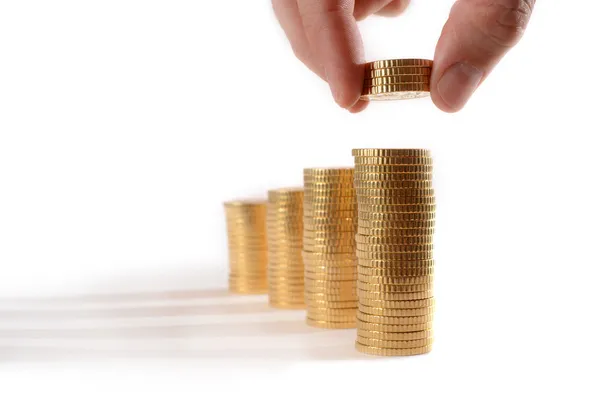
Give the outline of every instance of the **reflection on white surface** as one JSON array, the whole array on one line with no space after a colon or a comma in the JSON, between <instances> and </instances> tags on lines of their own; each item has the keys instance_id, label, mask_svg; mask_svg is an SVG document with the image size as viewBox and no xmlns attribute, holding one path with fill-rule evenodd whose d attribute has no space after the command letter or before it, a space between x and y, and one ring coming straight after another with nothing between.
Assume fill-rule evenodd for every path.
<instances>
[{"instance_id":1,"label":"reflection on white surface","mask_svg":"<svg viewBox=\"0 0 600 399\"><path fill-rule=\"evenodd\" d=\"M268 307L266 295L240 296L229 294L225 288L201 290L152 292L108 295L88 295L77 297L11 299L7 298L0 300L0 357L5 361L56 361L116 358L143 358L198 359L219 361L286 362L309 360L363 359L368 358L354 351L355 330L325 330L308 327L305 322L305 312L301 310L279 310Z\"/></svg>"}]
</instances>

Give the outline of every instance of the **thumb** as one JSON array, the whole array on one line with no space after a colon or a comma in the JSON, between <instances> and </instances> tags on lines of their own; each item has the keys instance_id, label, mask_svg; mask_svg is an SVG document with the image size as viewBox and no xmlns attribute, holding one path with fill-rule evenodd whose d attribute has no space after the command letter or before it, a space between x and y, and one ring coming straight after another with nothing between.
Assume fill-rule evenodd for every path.
<instances>
[{"instance_id":1,"label":"thumb","mask_svg":"<svg viewBox=\"0 0 600 399\"><path fill-rule=\"evenodd\" d=\"M462 109L476 89L501 59L520 39L530 18L536 0L458 0L453 7L448 20L443 30L436 49L431 80L431 97L436 106L445 112L455 112Z\"/></svg>"}]
</instances>

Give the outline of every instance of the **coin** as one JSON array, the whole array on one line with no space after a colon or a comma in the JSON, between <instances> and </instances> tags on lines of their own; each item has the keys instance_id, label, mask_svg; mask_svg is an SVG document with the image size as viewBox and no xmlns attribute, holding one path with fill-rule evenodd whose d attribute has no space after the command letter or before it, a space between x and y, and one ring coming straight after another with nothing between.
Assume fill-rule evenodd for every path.
<instances>
[{"instance_id":1,"label":"coin","mask_svg":"<svg viewBox=\"0 0 600 399\"><path fill-rule=\"evenodd\" d=\"M326 254L333 253L341 254L343 253L354 254L357 248L353 245L342 245L336 246L309 244L304 244L304 251L306 252Z\"/></svg>"},{"instance_id":2,"label":"coin","mask_svg":"<svg viewBox=\"0 0 600 399\"><path fill-rule=\"evenodd\" d=\"M357 235L382 238L409 237L430 236L434 234L435 230L433 227L411 228L400 228L396 229L388 228L372 228L359 226L357 230Z\"/></svg>"},{"instance_id":3,"label":"coin","mask_svg":"<svg viewBox=\"0 0 600 399\"><path fill-rule=\"evenodd\" d=\"M397 221L370 219L358 219L358 229L382 229L382 231L390 231L390 235L395 231L407 229L416 229L429 228L433 229L435 226L435 218L427 220L417 220ZM383 236L383 233L379 234Z\"/></svg>"},{"instance_id":4,"label":"coin","mask_svg":"<svg viewBox=\"0 0 600 399\"><path fill-rule=\"evenodd\" d=\"M309 305L309 307L321 308L338 309L351 309L351 308L356 310L358 306L358 300L335 300L337 301L319 300L316 299L312 300L310 299L306 301Z\"/></svg>"},{"instance_id":5,"label":"coin","mask_svg":"<svg viewBox=\"0 0 600 399\"><path fill-rule=\"evenodd\" d=\"M366 244L356 242L356 250L361 251L373 253L398 253L429 252L433 250L433 244L417 244L413 245L405 244L407 245L399 244L395 245L391 244ZM358 252L356 256L359 256Z\"/></svg>"},{"instance_id":6,"label":"coin","mask_svg":"<svg viewBox=\"0 0 600 399\"><path fill-rule=\"evenodd\" d=\"M346 254L342 253L338 254L320 253L308 252L304 251L302 254L304 260L327 261L338 261L336 262L343 261L356 262L357 258L355 254Z\"/></svg>"},{"instance_id":7,"label":"coin","mask_svg":"<svg viewBox=\"0 0 600 399\"><path fill-rule=\"evenodd\" d=\"M317 231L305 230L303 237L305 242L308 240L323 241L342 240L353 239L356 232L354 228L353 230L343 231L329 231L325 230Z\"/></svg>"},{"instance_id":8,"label":"coin","mask_svg":"<svg viewBox=\"0 0 600 399\"><path fill-rule=\"evenodd\" d=\"M363 83L364 87L368 87L375 86L395 84L414 83L430 83L430 77L426 75L398 75L394 76L372 77L365 78Z\"/></svg>"},{"instance_id":9,"label":"coin","mask_svg":"<svg viewBox=\"0 0 600 399\"><path fill-rule=\"evenodd\" d=\"M337 293L323 292L315 292L305 291L304 296L307 302L320 301L336 302L337 301L358 301L358 297L355 291L351 293L344 293L341 295Z\"/></svg>"},{"instance_id":10,"label":"coin","mask_svg":"<svg viewBox=\"0 0 600 399\"><path fill-rule=\"evenodd\" d=\"M408 324L404 325L400 324L383 324L375 322L366 322L361 320L357 318L357 328L366 331L371 331L390 332L394 333L407 332L416 332L431 329L433 328L433 321L415 324Z\"/></svg>"},{"instance_id":11,"label":"coin","mask_svg":"<svg viewBox=\"0 0 600 399\"><path fill-rule=\"evenodd\" d=\"M386 197L364 196L357 196L357 206L354 208L357 209L364 205L382 205L386 206L407 205L435 205L436 201L435 197L402 197L398 196L394 197Z\"/></svg>"},{"instance_id":12,"label":"coin","mask_svg":"<svg viewBox=\"0 0 600 399\"><path fill-rule=\"evenodd\" d=\"M361 188L355 190L356 196L359 197L433 197L435 192L433 188L419 189L412 188L396 189L367 189Z\"/></svg>"},{"instance_id":13,"label":"coin","mask_svg":"<svg viewBox=\"0 0 600 399\"><path fill-rule=\"evenodd\" d=\"M421 331L411 332L401 332L397 333L376 331L371 331L360 329L357 330L357 335L366 338L370 338L388 341L409 341L429 338L433 337L433 330L431 329Z\"/></svg>"},{"instance_id":14,"label":"coin","mask_svg":"<svg viewBox=\"0 0 600 399\"><path fill-rule=\"evenodd\" d=\"M407 268L399 267L395 268L385 267L367 267L359 265L358 268L358 274L365 276L406 277L418 277L433 276L434 272L434 268Z\"/></svg>"},{"instance_id":15,"label":"coin","mask_svg":"<svg viewBox=\"0 0 600 399\"><path fill-rule=\"evenodd\" d=\"M426 149L386 149L369 148L365 149L352 149L352 156L357 157L424 157L431 157L431 152Z\"/></svg>"},{"instance_id":16,"label":"coin","mask_svg":"<svg viewBox=\"0 0 600 399\"><path fill-rule=\"evenodd\" d=\"M432 173L428 172L404 173L389 173L367 172L355 172L355 182L372 181L380 182L385 181L431 181L432 177ZM356 186L357 189L360 186Z\"/></svg>"},{"instance_id":17,"label":"coin","mask_svg":"<svg viewBox=\"0 0 600 399\"><path fill-rule=\"evenodd\" d=\"M416 211L412 213L400 213L380 212L360 211L359 209L358 216L358 224L361 225L361 220L370 222L375 221L398 221L402 222L411 221L431 221L435 220L435 211L425 212L420 211Z\"/></svg>"},{"instance_id":18,"label":"coin","mask_svg":"<svg viewBox=\"0 0 600 399\"><path fill-rule=\"evenodd\" d=\"M358 294L359 300L366 299L381 300L400 301L415 300L433 298L433 291L411 292L391 292L369 291L359 290L358 289Z\"/></svg>"},{"instance_id":19,"label":"coin","mask_svg":"<svg viewBox=\"0 0 600 399\"><path fill-rule=\"evenodd\" d=\"M417 252L384 252L362 251L357 249L356 254L360 265L361 260L386 260L403 261L426 260L433 258L433 251Z\"/></svg>"},{"instance_id":20,"label":"coin","mask_svg":"<svg viewBox=\"0 0 600 399\"><path fill-rule=\"evenodd\" d=\"M389 84L373 86L363 86L362 95L376 94L388 93L397 92L430 92L430 83L420 82L422 83L405 83ZM376 78L382 76L375 76Z\"/></svg>"},{"instance_id":21,"label":"coin","mask_svg":"<svg viewBox=\"0 0 600 399\"><path fill-rule=\"evenodd\" d=\"M431 67L407 66L403 66L401 67L393 67L385 68L369 69L365 70L365 79L380 77L402 75L412 75L431 76Z\"/></svg>"},{"instance_id":22,"label":"coin","mask_svg":"<svg viewBox=\"0 0 600 399\"><path fill-rule=\"evenodd\" d=\"M433 298L418 300L399 301L381 300L373 300L365 298L361 298L360 303L365 306L369 306L378 308L393 309L412 309L432 307L435 305L435 299Z\"/></svg>"},{"instance_id":23,"label":"coin","mask_svg":"<svg viewBox=\"0 0 600 399\"><path fill-rule=\"evenodd\" d=\"M356 173L432 173L433 165L356 165Z\"/></svg>"},{"instance_id":24,"label":"coin","mask_svg":"<svg viewBox=\"0 0 600 399\"><path fill-rule=\"evenodd\" d=\"M357 342L355 343L355 347L359 352L370 355L383 356L409 356L420 355L428 353L431 351L432 347L431 345L420 348L402 349L396 349L380 348L369 346L363 345Z\"/></svg>"},{"instance_id":25,"label":"coin","mask_svg":"<svg viewBox=\"0 0 600 399\"><path fill-rule=\"evenodd\" d=\"M343 270L347 268L351 268L356 269L357 261L356 257L353 253L351 259L331 260L325 260L305 259L304 262L311 271L318 272L326 272L329 270Z\"/></svg>"},{"instance_id":26,"label":"coin","mask_svg":"<svg viewBox=\"0 0 600 399\"><path fill-rule=\"evenodd\" d=\"M356 234L355 238L355 242L362 244L383 244L390 245L388 244L405 245L416 245L431 244L433 241L433 235L409 236L376 236Z\"/></svg>"},{"instance_id":27,"label":"coin","mask_svg":"<svg viewBox=\"0 0 600 399\"><path fill-rule=\"evenodd\" d=\"M354 160L356 166L361 165L427 165L431 165L433 162L432 158L428 157L400 156L390 157L392 156L356 156Z\"/></svg>"},{"instance_id":28,"label":"coin","mask_svg":"<svg viewBox=\"0 0 600 399\"><path fill-rule=\"evenodd\" d=\"M428 338L415 340L403 341L387 341L371 338L365 338L357 335L357 340L356 342L366 346L379 347L377 348L400 349L419 348L433 344L433 338Z\"/></svg>"},{"instance_id":29,"label":"coin","mask_svg":"<svg viewBox=\"0 0 600 399\"><path fill-rule=\"evenodd\" d=\"M402 293L425 292L433 289L432 284L405 285L380 284L374 283L367 283L357 279L356 285L358 289L371 292L379 292Z\"/></svg>"},{"instance_id":30,"label":"coin","mask_svg":"<svg viewBox=\"0 0 600 399\"><path fill-rule=\"evenodd\" d=\"M363 179L359 180L355 180L354 184L355 186L355 190L359 191L362 189L404 189L408 188L417 189L428 189L432 188L432 180L414 180L392 181L372 180L370 181Z\"/></svg>"},{"instance_id":31,"label":"coin","mask_svg":"<svg viewBox=\"0 0 600 399\"><path fill-rule=\"evenodd\" d=\"M356 273L352 274L316 274L305 271L305 277L312 280L327 281L333 281L331 282L340 281L356 281L358 276Z\"/></svg>"},{"instance_id":32,"label":"coin","mask_svg":"<svg viewBox=\"0 0 600 399\"><path fill-rule=\"evenodd\" d=\"M356 327L356 321L347 322L343 323L339 322L334 322L319 320L314 320L307 317L306 321L308 326L329 329L350 329Z\"/></svg>"},{"instance_id":33,"label":"coin","mask_svg":"<svg viewBox=\"0 0 600 399\"><path fill-rule=\"evenodd\" d=\"M305 285L304 288L305 293L314 294L325 294L333 296L348 295L352 295L347 299L354 299L356 291L356 285L349 284L351 285L340 287L341 288L319 286L311 285ZM405 299L423 299L420 297L414 298L414 294L412 297L408 297ZM408 296L408 293L405 294ZM378 297L373 299L380 298Z\"/></svg>"},{"instance_id":34,"label":"coin","mask_svg":"<svg viewBox=\"0 0 600 399\"><path fill-rule=\"evenodd\" d=\"M320 319L321 317L336 316L345 316L354 318L356 317L357 307L351 308L325 308L310 306L310 304L307 308L307 313L314 319Z\"/></svg>"},{"instance_id":35,"label":"coin","mask_svg":"<svg viewBox=\"0 0 600 399\"><path fill-rule=\"evenodd\" d=\"M358 308L360 311L366 314L384 316L403 317L420 316L432 314L434 313L434 307L419 308L413 309L398 309L382 308L366 306L359 302Z\"/></svg>"},{"instance_id":36,"label":"coin","mask_svg":"<svg viewBox=\"0 0 600 399\"><path fill-rule=\"evenodd\" d=\"M346 315L316 314L307 312L307 318L314 320L319 320L331 322L346 323L352 323L352 322L356 323L356 315Z\"/></svg>"},{"instance_id":37,"label":"coin","mask_svg":"<svg viewBox=\"0 0 600 399\"><path fill-rule=\"evenodd\" d=\"M410 325L427 323L433 321L433 314L418 316L397 317L372 315L368 314L358 311L357 315L357 319L363 322L371 323L375 323L389 325ZM360 304L360 298L359 301Z\"/></svg>"},{"instance_id":38,"label":"coin","mask_svg":"<svg viewBox=\"0 0 600 399\"><path fill-rule=\"evenodd\" d=\"M357 277L357 281L359 281L370 284L380 284L403 285L407 285L432 284L434 279L432 275L420 276L416 277L396 276L378 276L358 274Z\"/></svg>"},{"instance_id":39,"label":"coin","mask_svg":"<svg viewBox=\"0 0 600 399\"><path fill-rule=\"evenodd\" d=\"M392 59L390 60L380 60L371 62L366 64L364 68L371 69L376 69L394 67L416 66L420 66L433 67L433 61L425 59Z\"/></svg>"},{"instance_id":40,"label":"coin","mask_svg":"<svg viewBox=\"0 0 600 399\"><path fill-rule=\"evenodd\" d=\"M357 281L352 279L348 280L335 281L329 280L313 280L309 278L305 278L304 283L309 292L315 292L321 288L326 289L353 290L356 290L357 285Z\"/></svg>"},{"instance_id":41,"label":"coin","mask_svg":"<svg viewBox=\"0 0 600 399\"><path fill-rule=\"evenodd\" d=\"M290 310L299 309L304 309L305 305L301 303L292 303L280 301L269 301L269 305L274 308L281 309L286 309Z\"/></svg>"}]
</instances>

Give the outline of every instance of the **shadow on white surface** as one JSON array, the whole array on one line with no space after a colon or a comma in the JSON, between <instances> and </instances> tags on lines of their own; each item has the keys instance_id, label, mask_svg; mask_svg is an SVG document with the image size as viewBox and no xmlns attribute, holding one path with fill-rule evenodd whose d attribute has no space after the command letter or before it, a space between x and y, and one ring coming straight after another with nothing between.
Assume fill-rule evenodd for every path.
<instances>
[{"instance_id":1,"label":"shadow on white surface","mask_svg":"<svg viewBox=\"0 0 600 399\"><path fill-rule=\"evenodd\" d=\"M152 290L144 292L93 294L39 298L0 298L0 362L54 362L111 359L175 359L208 361L216 363L235 364L293 363L298 361L370 359L354 350L355 330L324 330L310 327L305 324L305 312L301 310L279 310L268 307L266 295L243 296L230 294L226 288Z\"/></svg>"}]
</instances>

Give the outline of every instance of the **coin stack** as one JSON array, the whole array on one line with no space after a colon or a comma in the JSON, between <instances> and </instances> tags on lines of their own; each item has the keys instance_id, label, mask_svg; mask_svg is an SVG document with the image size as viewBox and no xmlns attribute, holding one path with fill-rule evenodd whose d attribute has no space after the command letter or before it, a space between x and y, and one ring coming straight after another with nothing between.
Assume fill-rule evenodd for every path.
<instances>
[{"instance_id":1,"label":"coin stack","mask_svg":"<svg viewBox=\"0 0 600 399\"><path fill-rule=\"evenodd\" d=\"M359 306L357 316L357 350L368 354L388 356L415 355L431 351L433 337L432 328L434 306L433 291L433 238L435 218L435 199L432 184L432 160L428 150L416 149L355 149L355 184L358 206L358 232L356 236L358 263L358 290Z\"/></svg>"},{"instance_id":2,"label":"coin stack","mask_svg":"<svg viewBox=\"0 0 600 399\"><path fill-rule=\"evenodd\" d=\"M304 295L304 266L302 257L303 239L303 206L304 192L303 188L287 188L268 191L267 226L268 250L268 284L269 302L272 307L287 309L305 308Z\"/></svg>"},{"instance_id":3,"label":"coin stack","mask_svg":"<svg viewBox=\"0 0 600 399\"><path fill-rule=\"evenodd\" d=\"M365 75L362 95L361 99L376 100L401 100L428 97L430 89L430 78L433 61L424 59L396 59L392 60L384 60L367 63L365 67Z\"/></svg>"},{"instance_id":4,"label":"coin stack","mask_svg":"<svg viewBox=\"0 0 600 399\"><path fill-rule=\"evenodd\" d=\"M230 264L229 287L231 292L242 294L262 294L267 292L267 244L266 223L267 201L246 201L233 201L224 203L227 225Z\"/></svg>"},{"instance_id":5,"label":"coin stack","mask_svg":"<svg viewBox=\"0 0 600 399\"><path fill-rule=\"evenodd\" d=\"M311 168L304 170L304 187L305 191L304 214L304 247L305 281L305 298L307 305L307 324L316 327L336 329L356 327L357 296L356 289L357 280L355 235L357 227L357 207L355 191L353 187L353 168Z\"/></svg>"}]
</instances>

